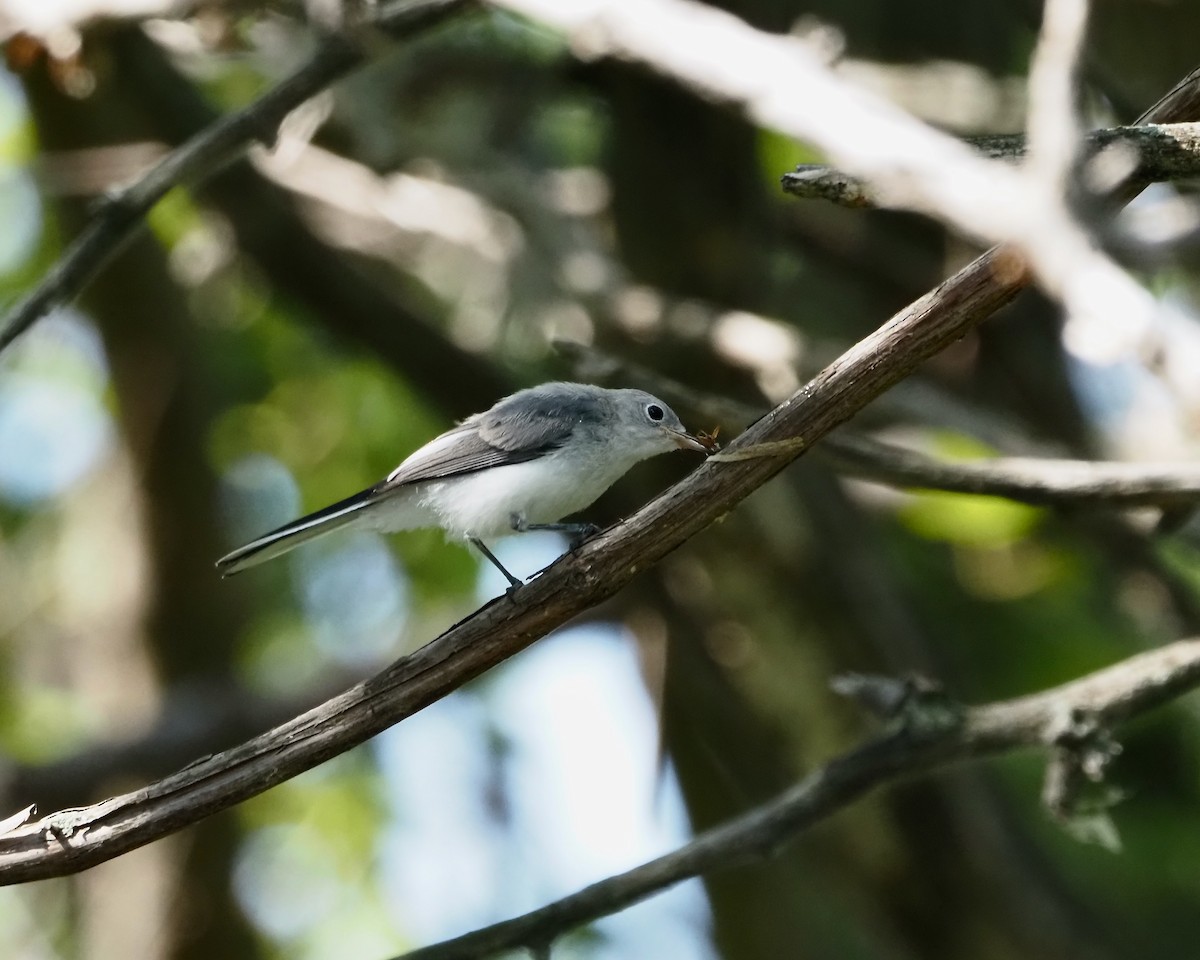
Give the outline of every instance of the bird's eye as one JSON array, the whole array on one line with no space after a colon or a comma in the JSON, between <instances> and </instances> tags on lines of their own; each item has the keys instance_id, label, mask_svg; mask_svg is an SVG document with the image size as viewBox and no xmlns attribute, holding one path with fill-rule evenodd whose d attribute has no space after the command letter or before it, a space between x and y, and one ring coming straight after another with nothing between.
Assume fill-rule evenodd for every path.
<instances>
[{"instance_id":1,"label":"bird's eye","mask_svg":"<svg viewBox=\"0 0 1200 960\"><path fill-rule=\"evenodd\" d=\"M665 415L663 408L659 404L650 403L645 409L646 414L650 420L657 422L662 421Z\"/></svg>"}]
</instances>

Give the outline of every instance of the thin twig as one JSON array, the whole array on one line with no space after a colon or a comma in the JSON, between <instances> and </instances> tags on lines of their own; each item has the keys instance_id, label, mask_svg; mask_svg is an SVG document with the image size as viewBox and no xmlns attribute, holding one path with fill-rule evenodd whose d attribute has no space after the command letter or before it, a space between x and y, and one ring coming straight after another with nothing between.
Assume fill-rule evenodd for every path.
<instances>
[{"instance_id":1,"label":"thin twig","mask_svg":"<svg viewBox=\"0 0 1200 960\"><path fill-rule=\"evenodd\" d=\"M46 274L36 288L9 309L0 324L0 352L45 314L75 298L93 277L125 247L156 203L173 188L208 178L242 156L255 142L273 143L280 123L297 107L366 60L370 44L360 44L345 33L325 36L312 57L294 73L253 103L213 124L167 155L129 185L108 192L95 215ZM376 31L394 38L411 37L474 5L470 0L394 0L381 8L370 26Z\"/></svg>"},{"instance_id":2,"label":"thin twig","mask_svg":"<svg viewBox=\"0 0 1200 960\"><path fill-rule=\"evenodd\" d=\"M1028 504L1069 506L1096 504L1125 507L1194 505L1200 498L1200 465L1191 463L1165 464L1125 463L1014 457L972 461L948 462L859 435L842 434L825 438L821 448L839 471L892 486L996 496Z\"/></svg>"},{"instance_id":3,"label":"thin twig","mask_svg":"<svg viewBox=\"0 0 1200 960\"><path fill-rule=\"evenodd\" d=\"M1131 174L1141 183L1157 182L1200 177L1200 122L1116 127L1092 131L1084 137L1085 158L1094 157L1112 146L1134 150L1139 159ZM784 191L801 199L822 199L850 207L868 207L877 205L874 195L864 180L823 164L806 164L780 178ZM990 159L1016 162L1026 157L1026 137L1020 134L967 137L965 142Z\"/></svg>"},{"instance_id":4,"label":"thin twig","mask_svg":"<svg viewBox=\"0 0 1200 960\"><path fill-rule=\"evenodd\" d=\"M1076 72L1087 21L1088 0L1045 0L1042 25L1031 62L1029 78L1028 156L1022 170L1031 178L1033 188L1040 190L1048 202L1063 204L1067 199L1070 176L1081 135L1076 103Z\"/></svg>"},{"instance_id":5,"label":"thin twig","mask_svg":"<svg viewBox=\"0 0 1200 960\"><path fill-rule=\"evenodd\" d=\"M956 708L936 695L930 709L924 709L918 694L909 722L826 763L783 794L736 819L704 833L673 852L592 885L531 912L404 955L400 960L465 960L550 941L580 925L608 916L682 881L773 856L804 831L883 784L916 776L955 762L1032 747L1061 750L1065 726L1084 716L1092 729L1103 730L1200 687L1200 640L1182 640L1038 694L967 709Z\"/></svg>"},{"instance_id":6,"label":"thin twig","mask_svg":"<svg viewBox=\"0 0 1200 960\"><path fill-rule=\"evenodd\" d=\"M1046 506L1105 505L1115 507L1157 506L1164 507L1195 505L1200 499L1200 465L1193 463L1129 463L1067 459L1008 457L951 462L878 440L864 434L843 429L824 437L813 450L838 472L895 487L934 490L1001 497L1023 503ZM724 426L749 424L765 412L749 404L695 390L646 367L622 360L590 346L560 341L555 349L573 363L579 378L633 382L708 421Z\"/></svg>"}]
</instances>

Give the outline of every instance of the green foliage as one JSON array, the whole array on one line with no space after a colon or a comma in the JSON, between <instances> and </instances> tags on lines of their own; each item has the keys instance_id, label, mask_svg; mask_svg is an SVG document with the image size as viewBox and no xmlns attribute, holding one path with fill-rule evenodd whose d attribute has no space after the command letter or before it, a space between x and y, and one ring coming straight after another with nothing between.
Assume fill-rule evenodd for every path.
<instances>
[{"instance_id":1,"label":"green foliage","mask_svg":"<svg viewBox=\"0 0 1200 960\"><path fill-rule=\"evenodd\" d=\"M922 537L966 547L987 548L1009 546L1028 537L1038 525L1041 515L1039 509L999 498L940 492L927 492L914 495L912 502L901 511L901 519L910 530Z\"/></svg>"},{"instance_id":2,"label":"green foliage","mask_svg":"<svg viewBox=\"0 0 1200 960\"><path fill-rule=\"evenodd\" d=\"M530 139L549 167L598 166L602 160L609 131L607 121L600 103L593 99L580 96L565 96L554 99L534 116Z\"/></svg>"},{"instance_id":3,"label":"green foliage","mask_svg":"<svg viewBox=\"0 0 1200 960\"><path fill-rule=\"evenodd\" d=\"M768 129L760 129L757 133L758 155L761 176L767 181L779 178L782 172L787 172L799 165L825 162L825 157L811 146ZM783 205L791 201L781 192L772 196L779 203Z\"/></svg>"},{"instance_id":4,"label":"green foliage","mask_svg":"<svg viewBox=\"0 0 1200 960\"><path fill-rule=\"evenodd\" d=\"M70 692L57 687L25 685L7 690L0 714L0 751L13 762L33 765L51 762L69 756L86 747L94 730L94 718Z\"/></svg>"}]
</instances>

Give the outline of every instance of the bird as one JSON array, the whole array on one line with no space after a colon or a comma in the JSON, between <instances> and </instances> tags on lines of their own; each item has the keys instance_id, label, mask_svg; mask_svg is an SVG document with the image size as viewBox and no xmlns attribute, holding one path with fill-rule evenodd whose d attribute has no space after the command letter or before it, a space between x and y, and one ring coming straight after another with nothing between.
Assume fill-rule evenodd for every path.
<instances>
[{"instance_id":1,"label":"bird","mask_svg":"<svg viewBox=\"0 0 1200 960\"><path fill-rule=\"evenodd\" d=\"M709 454L716 445L711 436L690 434L668 405L648 392L565 382L552 382L514 392L483 413L475 414L418 448L376 485L267 533L216 561L221 576L233 575L275 558L315 538L346 527L388 532L440 527L449 538L470 543L505 576L513 590L523 583L502 565L484 542L495 537L533 530L556 530L572 535L572 548L599 528L587 523L559 522L590 505L633 466L646 459L681 448Z\"/></svg>"}]
</instances>

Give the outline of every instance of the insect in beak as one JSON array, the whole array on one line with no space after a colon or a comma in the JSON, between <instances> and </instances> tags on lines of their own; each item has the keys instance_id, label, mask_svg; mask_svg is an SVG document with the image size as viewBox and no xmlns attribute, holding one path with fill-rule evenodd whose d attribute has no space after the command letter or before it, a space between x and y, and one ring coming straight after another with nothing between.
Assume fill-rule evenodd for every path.
<instances>
[{"instance_id":1,"label":"insect in beak","mask_svg":"<svg viewBox=\"0 0 1200 960\"><path fill-rule=\"evenodd\" d=\"M697 450L709 456L721 447L716 438L719 428L717 426L711 434L702 431L695 435L684 433L673 433L673 437L680 448Z\"/></svg>"},{"instance_id":2,"label":"insect in beak","mask_svg":"<svg viewBox=\"0 0 1200 960\"><path fill-rule=\"evenodd\" d=\"M707 455L711 455L719 450L721 446L717 439L720 429L719 424L710 432L700 431L694 438L703 447L704 451Z\"/></svg>"}]
</instances>

